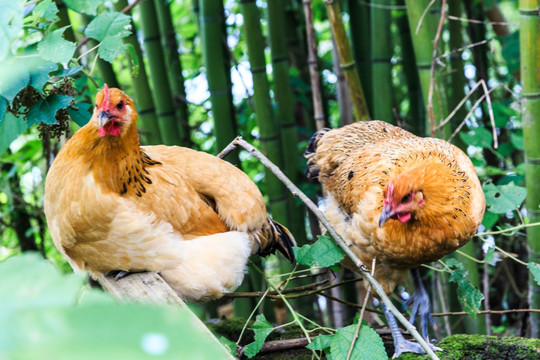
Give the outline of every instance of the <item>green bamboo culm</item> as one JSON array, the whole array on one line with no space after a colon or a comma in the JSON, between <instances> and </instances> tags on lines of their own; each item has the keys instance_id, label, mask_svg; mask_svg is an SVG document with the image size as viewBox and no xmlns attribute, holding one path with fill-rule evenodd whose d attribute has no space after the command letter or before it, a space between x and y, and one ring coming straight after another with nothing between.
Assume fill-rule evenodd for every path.
<instances>
[{"instance_id":1,"label":"green bamboo culm","mask_svg":"<svg viewBox=\"0 0 540 360\"><path fill-rule=\"evenodd\" d=\"M216 146L219 151L225 148L236 136L236 129L234 112L231 89L230 68L230 61L228 52L226 48L226 38L223 2L215 0L199 0L199 18L201 43L203 58L211 99L211 106L214 122L214 133L216 137ZM233 152L226 159L234 164L239 164L237 152Z\"/></svg>"},{"instance_id":2,"label":"green bamboo culm","mask_svg":"<svg viewBox=\"0 0 540 360\"><path fill-rule=\"evenodd\" d=\"M281 150L280 138L277 123L274 118L270 96L270 88L266 72L265 49L265 40L263 37L260 25L260 15L255 0L245 0L240 2L241 11L244 18L244 32L253 81L253 86L254 92L253 99L257 124L259 128L261 144L264 152L270 160L280 167L283 167L283 158ZM288 227L286 192L283 184L267 169L265 179L268 191L270 210L274 219Z\"/></svg>"},{"instance_id":3,"label":"green bamboo culm","mask_svg":"<svg viewBox=\"0 0 540 360\"><path fill-rule=\"evenodd\" d=\"M268 19L270 44L274 86L274 95L277 105L277 123L279 127L281 142L282 153L287 155L283 157L285 173L292 182L297 184L300 179L297 165L299 161L298 140L294 110L296 100L289 81L289 60L286 41L285 26L285 9L283 0L273 0L268 3ZM297 201L292 195L288 195L288 213L291 220L291 230L299 244L303 244L306 240L304 220L305 210L301 203Z\"/></svg>"},{"instance_id":4,"label":"green bamboo culm","mask_svg":"<svg viewBox=\"0 0 540 360\"><path fill-rule=\"evenodd\" d=\"M178 50L178 45L170 11L170 2L167 0L154 0L161 37L161 41L163 46L169 84L172 94L181 145L189 147L191 145L190 136L190 130L188 122L188 109L186 99L186 94L184 84L184 78L182 72L182 67Z\"/></svg>"},{"instance_id":5,"label":"green bamboo culm","mask_svg":"<svg viewBox=\"0 0 540 360\"><path fill-rule=\"evenodd\" d=\"M175 116L175 112L173 100L168 80L166 64L165 64L163 52L160 41L160 35L155 7L154 1L144 1L138 5L140 11L141 19L140 23L143 35L143 41L150 74L150 79L152 86L152 92L156 110L162 142L166 145L181 145L180 131Z\"/></svg>"},{"instance_id":6,"label":"green bamboo culm","mask_svg":"<svg viewBox=\"0 0 540 360\"><path fill-rule=\"evenodd\" d=\"M405 113L406 123L415 134L422 134L425 122L425 113L424 102L416 65L416 60L412 43L411 33L406 10L400 10L396 15L396 22L399 40L401 47L401 53L403 73L406 85L406 95L409 101L409 108L406 115ZM405 0L399 0L395 5L401 6L405 9Z\"/></svg>"},{"instance_id":7,"label":"green bamboo culm","mask_svg":"<svg viewBox=\"0 0 540 360\"><path fill-rule=\"evenodd\" d=\"M154 145L161 144L162 142L159 126L151 90L149 84L143 57L142 51L135 32L135 27L132 20L131 25L133 30L131 34L123 40L127 45L133 47L134 54L138 59L139 65L137 74L131 79L136 102L135 101L138 114L138 126L141 131L141 140L143 144ZM120 11L128 6L127 0L119 0L114 3L115 11Z\"/></svg>"},{"instance_id":8,"label":"green bamboo culm","mask_svg":"<svg viewBox=\"0 0 540 360\"><path fill-rule=\"evenodd\" d=\"M421 87L425 105L427 109L429 103L428 101L431 78L431 66L433 54L433 43L440 18L440 11L434 6L427 11L419 28L418 25L425 10L430 4L430 0L405 0L413 45ZM441 70L436 67L434 77L435 77L432 100L434 121L436 125L449 114L448 110L445 87L441 78ZM433 135L431 127L430 117L426 115L426 120L424 132L425 135Z\"/></svg>"},{"instance_id":9,"label":"green bamboo culm","mask_svg":"<svg viewBox=\"0 0 540 360\"><path fill-rule=\"evenodd\" d=\"M346 79L353 105L353 112L357 121L361 121L370 120L369 112L362 88L352 51L351 45L344 26L340 7L338 2L334 0L325 0L328 16L335 39L340 60L340 64Z\"/></svg>"},{"instance_id":10,"label":"green bamboo culm","mask_svg":"<svg viewBox=\"0 0 540 360\"><path fill-rule=\"evenodd\" d=\"M392 123L394 122L393 109L392 65L391 61L393 48L392 44L391 27L391 12L390 7L392 0L372 0L370 9L371 25L371 45L372 67L372 87L371 91L372 97L373 109L371 113L374 119L381 120Z\"/></svg>"},{"instance_id":11,"label":"green bamboo culm","mask_svg":"<svg viewBox=\"0 0 540 360\"><path fill-rule=\"evenodd\" d=\"M350 20L350 29L353 48L353 52L359 74L364 95L370 114L373 114L373 106L372 79L371 35L371 25L370 0L363 1L353 0L349 0L348 5Z\"/></svg>"},{"instance_id":12,"label":"green bamboo culm","mask_svg":"<svg viewBox=\"0 0 540 360\"><path fill-rule=\"evenodd\" d=\"M521 77L522 85L522 122L524 139L525 165L525 176L527 191L527 198L526 203L528 216L531 222L540 222L540 192L538 188L540 181L540 145L538 141L540 137L540 18L538 10L540 6L539 0L519 0L520 24ZM540 227L529 227L527 231L527 240L529 248L529 261L540 265ZM529 293L530 309L540 309L540 287L531 274L529 278ZM540 337L540 313L530 313L531 335L534 339Z\"/></svg>"}]
</instances>

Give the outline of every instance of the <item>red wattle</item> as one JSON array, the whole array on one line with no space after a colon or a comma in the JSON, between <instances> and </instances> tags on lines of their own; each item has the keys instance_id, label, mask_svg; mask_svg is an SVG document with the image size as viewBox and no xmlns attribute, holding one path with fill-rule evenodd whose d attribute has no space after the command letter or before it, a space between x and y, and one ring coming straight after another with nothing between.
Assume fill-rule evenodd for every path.
<instances>
[{"instance_id":1,"label":"red wattle","mask_svg":"<svg viewBox=\"0 0 540 360\"><path fill-rule=\"evenodd\" d=\"M106 132L107 133L105 128L103 127L98 129L98 133L99 137L103 137L106 136Z\"/></svg>"}]
</instances>

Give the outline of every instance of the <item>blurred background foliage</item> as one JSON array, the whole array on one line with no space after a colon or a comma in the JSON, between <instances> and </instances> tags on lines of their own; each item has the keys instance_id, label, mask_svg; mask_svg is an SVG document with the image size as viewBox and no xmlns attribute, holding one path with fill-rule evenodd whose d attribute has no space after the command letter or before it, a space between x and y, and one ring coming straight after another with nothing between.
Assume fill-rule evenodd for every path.
<instances>
[{"instance_id":1,"label":"blurred background foliage","mask_svg":"<svg viewBox=\"0 0 540 360\"><path fill-rule=\"evenodd\" d=\"M540 135L533 125L540 118L534 97L538 76L538 16L516 0L464 1L345 0L332 3L290 0L252 1L179 0L115 1L91 0L0 0L0 94L0 151L1 155L0 200L0 260L35 250L55 263L64 274L72 271L53 246L43 212L43 181L56 153L69 136L90 119L94 94L105 84L120 87L136 100L142 142L181 145L216 154L238 134L265 153L309 196L316 200L317 188L304 180L302 151L316 127L313 99L321 99L324 124L333 128L353 121L357 106L371 117L397 124L420 135L431 135L449 140L469 153L484 186L488 205L481 232L448 263L447 273L428 270L436 312L459 311L459 286L444 286L455 270L466 277L466 285L475 290L465 294L478 305L466 311L540 308L538 293L540 236L525 225L539 220L538 203L535 188L540 183L524 159L534 157ZM273 217L292 229L300 245L310 244L320 232L316 223L303 208L259 162L242 150L226 158L241 167L261 188ZM438 337L457 332L538 336L538 317L522 312L499 315L442 317ZM292 301L297 311L337 329L351 323L355 309L314 294ZM263 275L252 270L241 291L259 291L267 286L262 277L290 271L290 266L273 257L262 262ZM351 69L360 77L363 104L349 100L358 96L345 80L351 70L340 61L339 47L345 44L356 66ZM360 302L354 283L328 290L326 294L355 304ZM273 322L282 322L283 303L266 301L261 311ZM248 317L257 303L251 299L235 299L235 315ZM334 265L334 275L320 275L322 280L337 283L355 276ZM307 30L314 28L317 61L308 61ZM202 318L217 316L217 304L197 309ZM314 94L309 70L314 65L321 92ZM329 22L329 13L342 15L338 25ZM527 170L529 196L525 207L525 178ZM520 26L527 52L520 51ZM524 112L530 120L527 127L522 120ZM306 6L313 12L306 23ZM441 31L436 30L444 13ZM524 29L533 35L525 40ZM436 34L441 35L433 52ZM346 32L335 32L340 25Z\"/></svg>"}]
</instances>

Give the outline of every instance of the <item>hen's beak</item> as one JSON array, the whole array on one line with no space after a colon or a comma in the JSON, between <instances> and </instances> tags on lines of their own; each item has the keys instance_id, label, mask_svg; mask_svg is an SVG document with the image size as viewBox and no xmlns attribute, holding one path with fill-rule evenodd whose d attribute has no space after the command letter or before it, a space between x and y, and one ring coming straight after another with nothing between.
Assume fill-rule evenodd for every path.
<instances>
[{"instance_id":1,"label":"hen's beak","mask_svg":"<svg viewBox=\"0 0 540 360\"><path fill-rule=\"evenodd\" d=\"M386 204L388 205L384 205L383 210L380 217L379 222L379 227L382 227L391 217L395 215L396 214L392 211L392 207L391 204Z\"/></svg>"},{"instance_id":2,"label":"hen's beak","mask_svg":"<svg viewBox=\"0 0 540 360\"><path fill-rule=\"evenodd\" d=\"M104 125L108 123L111 119L115 117L114 115L110 115L110 114L109 110L105 111L100 111L100 112L98 116L98 126L99 128L103 128Z\"/></svg>"}]
</instances>

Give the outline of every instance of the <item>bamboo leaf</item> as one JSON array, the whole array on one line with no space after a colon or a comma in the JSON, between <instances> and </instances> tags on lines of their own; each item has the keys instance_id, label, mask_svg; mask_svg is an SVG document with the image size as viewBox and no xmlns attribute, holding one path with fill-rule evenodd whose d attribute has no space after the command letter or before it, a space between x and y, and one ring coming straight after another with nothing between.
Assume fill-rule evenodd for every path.
<instances>
[{"instance_id":1,"label":"bamboo leaf","mask_svg":"<svg viewBox=\"0 0 540 360\"><path fill-rule=\"evenodd\" d=\"M107 37L115 37L117 36L121 38L131 35L131 17L122 13L116 12L110 12L108 13L104 13L97 16L92 20L85 30L85 35L101 42Z\"/></svg>"},{"instance_id":2,"label":"bamboo leaf","mask_svg":"<svg viewBox=\"0 0 540 360\"><path fill-rule=\"evenodd\" d=\"M68 41L63 38L63 32L70 26L66 26L54 31L48 35L44 37L38 45L38 52L42 58L53 62L65 64L69 62L73 55L77 44Z\"/></svg>"},{"instance_id":3,"label":"bamboo leaf","mask_svg":"<svg viewBox=\"0 0 540 360\"><path fill-rule=\"evenodd\" d=\"M56 122L55 116L58 110L62 109L67 107L74 98L70 96L56 94L40 100L36 103L29 109L28 114L27 122L28 126L42 122L48 124L55 124Z\"/></svg>"},{"instance_id":4,"label":"bamboo leaf","mask_svg":"<svg viewBox=\"0 0 540 360\"><path fill-rule=\"evenodd\" d=\"M480 308L480 304L484 297L482 293L472 285L467 278L469 273L465 270L454 270L449 277L449 281L457 284L458 286L457 292L458 298L462 306L463 310L467 312L472 318L476 318L476 316Z\"/></svg>"},{"instance_id":5,"label":"bamboo leaf","mask_svg":"<svg viewBox=\"0 0 540 360\"><path fill-rule=\"evenodd\" d=\"M112 63L115 58L122 53L128 49L124 44L122 40L119 36L107 36L101 43L98 49L98 53L101 58L106 61Z\"/></svg>"},{"instance_id":6,"label":"bamboo leaf","mask_svg":"<svg viewBox=\"0 0 540 360\"><path fill-rule=\"evenodd\" d=\"M532 262L528 262L527 266L531 273L536 283L540 286L540 264Z\"/></svg>"},{"instance_id":7,"label":"bamboo leaf","mask_svg":"<svg viewBox=\"0 0 540 360\"><path fill-rule=\"evenodd\" d=\"M104 2L104 0L64 0L68 8L74 11L90 15L97 15L97 9L100 4Z\"/></svg>"},{"instance_id":8,"label":"bamboo leaf","mask_svg":"<svg viewBox=\"0 0 540 360\"><path fill-rule=\"evenodd\" d=\"M318 241L311 245L305 245L300 248L296 247L292 250L294 250L297 263L302 265L315 266L328 267L338 263L344 258L345 254L341 248L329 237L320 235Z\"/></svg>"},{"instance_id":9,"label":"bamboo leaf","mask_svg":"<svg viewBox=\"0 0 540 360\"><path fill-rule=\"evenodd\" d=\"M379 335L370 327L366 325L362 325L352 351L350 359L359 360L369 360L388 359L384 345ZM346 360L348 353L357 325L353 324L338 330L332 338L331 345L331 355L333 360Z\"/></svg>"},{"instance_id":10,"label":"bamboo leaf","mask_svg":"<svg viewBox=\"0 0 540 360\"><path fill-rule=\"evenodd\" d=\"M244 354L249 358L254 357L260 350L264 344L264 342L269 334L273 331L273 327L265 318L264 313L257 316L252 328L255 333L255 341L247 345L244 350Z\"/></svg>"},{"instance_id":11,"label":"bamboo leaf","mask_svg":"<svg viewBox=\"0 0 540 360\"><path fill-rule=\"evenodd\" d=\"M513 182L506 185L497 186L492 183L485 184L483 188L485 194L486 202L489 211L496 214L499 214L514 210L520 206L526 197L526 188L520 186L516 186Z\"/></svg>"}]
</instances>

